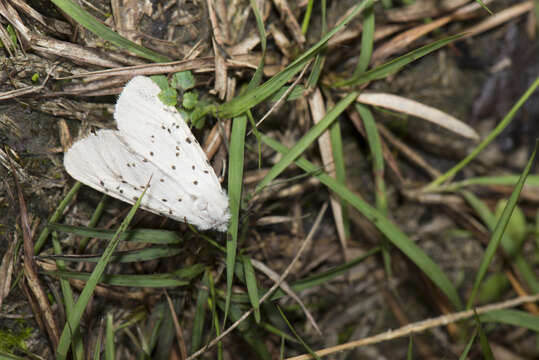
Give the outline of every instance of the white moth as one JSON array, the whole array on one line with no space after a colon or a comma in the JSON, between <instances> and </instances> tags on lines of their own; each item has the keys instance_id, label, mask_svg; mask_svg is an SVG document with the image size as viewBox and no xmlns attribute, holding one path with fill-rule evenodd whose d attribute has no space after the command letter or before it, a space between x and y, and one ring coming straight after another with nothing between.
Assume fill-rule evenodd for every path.
<instances>
[{"instance_id":1,"label":"white moth","mask_svg":"<svg viewBox=\"0 0 539 360\"><path fill-rule=\"evenodd\" d=\"M65 154L64 163L67 172L75 179L110 196L133 205L148 184L148 189L141 202L141 208L180 221L189 222L202 230L213 229L226 232L230 216L227 195L222 189L219 181L204 152L176 108L164 105L159 99L160 88L149 77L137 76L128 82L118 99L114 115L118 130L101 130L76 142Z\"/></svg>"}]
</instances>

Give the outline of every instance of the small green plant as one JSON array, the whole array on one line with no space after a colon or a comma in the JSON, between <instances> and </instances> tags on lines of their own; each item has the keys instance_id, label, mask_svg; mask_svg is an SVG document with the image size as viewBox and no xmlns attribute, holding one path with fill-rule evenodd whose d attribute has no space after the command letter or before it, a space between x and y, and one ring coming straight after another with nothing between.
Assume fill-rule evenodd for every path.
<instances>
[{"instance_id":1,"label":"small green plant","mask_svg":"<svg viewBox=\"0 0 539 360\"><path fill-rule=\"evenodd\" d=\"M195 83L194 77L190 71L175 72L169 82L165 76L161 75L151 76L152 80L158 84L162 91L158 96L161 101L166 105L173 106L178 106L178 93L183 100L178 110L186 122L190 122L196 129L201 129L205 123L205 113L204 108L210 103L199 99L197 91L193 90Z\"/></svg>"}]
</instances>

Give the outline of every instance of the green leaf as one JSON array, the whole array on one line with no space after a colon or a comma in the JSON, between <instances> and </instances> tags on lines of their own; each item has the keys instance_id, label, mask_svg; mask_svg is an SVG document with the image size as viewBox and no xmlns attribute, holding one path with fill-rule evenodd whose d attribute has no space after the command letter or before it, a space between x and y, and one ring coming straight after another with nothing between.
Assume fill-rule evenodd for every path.
<instances>
[{"instance_id":1,"label":"green leaf","mask_svg":"<svg viewBox=\"0 0 539 360\"><path fill-rule=\"evenodd\" d=\"M170 87L169 87L159 92L158 97L164 105L171 106L175 107L177 104L177 92L174 88Z\"/></svg>"},{"instance_id":2,"label":"green leaf","mask_svg":"<svg viewBox=\"0 0 539 360\"><path fill-rule=\"evenodd\" d=\"M171 86L172 86L177 89L189 90L195 86L195 79L191 71L184 71L173 74L171 81Z\"/></svg>"},{"instance_id":3,"label":"green leaf","mask_svg":"<svg viewBox=\"0 0 539 360\"><path fill-rule=\"evenodd\" d=\"M166 76L162 75L154 75L150 76L150 78L153 82L157 84L162 91L170 88L170 85Z\"/></svg>"},{"instance_id":4,"label":"green leaf","mask_svg":"<svg viewBox=\"0 0 539 360\"><path fill-rule=\"evenodd\" d=\"M186 109L191 110L197 105L198 101L198 93L194 91L190 92L188 92L184 93L182 102L182 106Z\"/></svg>"}]
</instances>

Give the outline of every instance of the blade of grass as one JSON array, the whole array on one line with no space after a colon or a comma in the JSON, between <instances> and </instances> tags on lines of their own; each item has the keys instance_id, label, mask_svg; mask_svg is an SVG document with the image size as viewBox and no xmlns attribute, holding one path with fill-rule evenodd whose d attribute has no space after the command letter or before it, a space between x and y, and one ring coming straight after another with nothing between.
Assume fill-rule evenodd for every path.
<instances>
[{"instance_id":1,"label":"blade of grass","mask_svg":"<svg viewBox=\"0 0 539 360\"><path fill-rule=\"evenodd\" d=\"M316 56L311 73L310 74L307 83L307 88L314 88L318 82L325 60L324 54L326 49L325 45L321 50ZM321 37L325 34L327 30L327 20L326 22L327 15L327 11L326 0L321 0Z\"/></svg>"},{"instance_id":2,"label":"blade of grass","mask_svg":"<svg viewBox=\"0 0 539 360\"><path fill-rule=\"evenodd\" d=\"M105 204L108 197L107 195L103 194L102 198L101 199L93 213L87 226L87 227L92 228L94 228L97 224L102 215L105 208ZM85 237L80 240L78 249L80 254L81 253L82 253L86 247L90 237Z\"/></svg>"},{"instance_id":3,"label":"blade of grass","mask_svg":"<svg viewBox=\"0 0 539 360\"><path fill-rule=\"evenodd\" d=\"M371 154L373 158L373 169L375 188L375 198L376 208L386 217L388 212L387 205L386 188L384 178L384 161L382 148L379 134L372 113L368 107L362 104L356 103L356 109L360 115L365 131ZM385 270L388 278L392 278L390 249L388 241L385 237L382 240L382 254Z\"/></svg>"},{"instance_id":4,"label":"blade of grass","mask_svg":"<svg viewBox=\"0 0 539 360\"><path fill-rule=\"evenodd\" d=\"M498 310L485 313L480 316L480 320L483 322L494 322L507 324L516 326L521 328L525 328L539 333L539 316L528 313L520 310L505 309L503 310Z\"/></svg>"},{"instance_id":5,"label":"blade of grass","mask_svg":"<svg viewBox=\"0 0 539 360\"><path fill-rule=\"evenodd\" d=\"M250 119L257 139L259 135L250 111L247 109L247 114L234 118L233 123L230 142L229 157L229 177L228 182L229 198L229 202L231 217L229 228L230 239L227 243L226 260L226 275L227 293L225 301L225 308L223 322L223 326L225 326L230 305L230 298L231 298L237 247L238 241L239 219L243 184L243 172L244 158L245 140L247 124L247 119ZM262 56L254 75L247 87L246 93L250 93L262 80L267 40L263 21L257 5L256 1L250 0L250 4L254 14L259 34L261 40Z\"/></svg>"},{"instance_id":6,"label":"blade of grass","mask_svg":"<svg viewBox=\"0 0 539 360\"><path fill-rule=\"evenodd\" d=\"M131 209L117 231L115 235L105 250L101 259L96 265L86 285L82 291L75 305L72 313L68 317L60 338L56 353L57 359L63 360L67 358L67 355L74 331L78 328L83 313L98 283L104 274L105 269L109 262L111 257L121 240L120 234L126 230L134 216L146 191L146 189Z\"/></svg>"},{"instance_id":7,"label":"blade of grass","mask_svg":"<svg viewBox=\"0 0 539 360\"><path fill-rule=\"evenodd\" d=\"M194 319L192 328L191 353L193 353L201 348L204 327L205 317L206 311L205 306L207 303L209 295L208 286L208 274L209 270L206 270L200 284L199 290L197 296Z\"/></svg>"},{"instance_id":8,"label":"blade of grass","mask_svg":"<svg viewBox=\"0 0 539 360\"><path fill-rule=\"evenodd\" d=\"M243 184L244 151L247 122L247 116L243 115L234 119L231 133L229 153L229 169L228 176L229 202L231 217L229 225L229 233L230 237L227 242L226 251L226 277L227 291L224 320L223 321L223 326L225 325L230 305L230 300L234 275L234 269L236 258L239 224L239 217Z\"/></svg>"},{"instance_id":9,"label":"blade of grass","mask_svg":"<svg viewBox=\"0 0 539 360\"><path fill-rule=\"evenodd\" d=\"M343 99L332 108L321 121L311 128L281 159L278 163L274 165L266 175L259 183L255 189L254 194L258 193L264 188L283 171L315 141L337 118L355 99L357 96L357 92L352 92Z\"/></svg>"},{"instance_id":10,"label":"blade of grass","mask_svg":"<svg viewBox=\"0 0 539 360\"><path fill-rule=\"evenodd\" d=\"M516 113L534 92L539 85L539 75L532 84L515 104L505 117L502 120L474 150L464 159L448 171L433 181L425 187L425 191L431 191L436 189L440 185L447 181L456 175L461 169L467 165L485 148L510 124Z\"/></svg>"},{"instance_id":11,"label":"blade of grass","mask_svg":"<svg viewBox=\"0 0 539 360\"><path fill-rule=\"evenodd\" d=\"M303 158L295 159L296 164L305 171L309 173L316 173L314 176L330 189L346 200L350 205L354 207L370 221L398 248L425 273L442 292L446 295L456 308L461 308L461 302L457 292L449 280L436 264L395 225L378 211L357 196L345 186L339 183L327 174L322 172L318 172L319 168ZM261 139L268 145L275 150L283 154L285 158L290 150L276 141L265 135L261 135Z\"/></svg>"},{"instance_id":12,"label":"blade of grass","mask_svg":"<svg viewBox=\"0 0 539 360\"><path fill-rule=\"evenodd\" d=\"M173 231L150 229L136 229L132 230L126 231L119 235L122 241L127 241L152 244L181 244L184 240L176 234L178 233ZM55 223L49 223L46 228L50 231L54 230L73 234L81 236L85 236L107 240L112 240L116 233L116 231L111 230L95 229L84 227L74 226Z\"/></svg>"},{"instance_id":13,"label":"blade of grass","mask_svg":"<svg viewBox=\"0 0 539 360\"><path fill-rule=\"evenodd\" d=\"M114 330L113 315L109 313L109 314L106 315L106 322L105 345L105 359L108 360L114 360L115 358L114 332Z\"/></svg>"},{"instance_id":14,"label":"blade of grass","mask_svg":"<svg viewBox=\"0 0 539 360\"><path fill-rule=\"evenodd\" d=\"M448 186L443 188L444 191L456 191L460 189L465 187L477 185L481 186L498 185L503 185L514 186L518 181L520 175L506 175L504 176L489 176L466 179L466 180L455 182L448 184ZM529 175L526 182L526 186L539 186L539 175Z\"/></svg>"},{"instance_id":15,"label":"blade of grass","mask_svg":"<svg viewBox=\"0 0 539 360\"><path fill-rule=\"evenodd\" d=\"M130 275L124 274L118 275L104 274L100 280L99 283L115 286L148 287L153 288L183 286L190 284L189 280L195 278L204 270L204 264L195 264L186 268L167 273L139 275ZM75 279L85 281L90 281L92 273L69 271L70 272L52 271L44 271L44 273L53 276L58 276L64 279Z\"/></svg>"},{"instance_id":16,"label":"blade of grass","mask_svg":"<svg viewBox=\"0 0 539 360\"><path fill-rule=\"evenodd\" d=\"M62 293L63 302L64 302L66 316L70 316L73 312L74 304L74 298L72 290L68 280L66 279L60 279L60 286ZM84 359L84 350L80 329L76 329L73 335L72 346L71 346L74 359ZM55 254L61 254L62 252L61 246L57 236L57 232L53 231L52 234L52 239L53 249ZM57 268L61 271L67 271L65 263L63 260L56 260L56 264Z\"/></svg>"},{"instance_id":17,"label":"blade of grass","mask_svg":"<svg viewBox=\"0 0 539 360\"><path fill-rule=\"evenodd\" d=\"M219 118L227 118L236 116L251 108L264 100L280 89L283 85L302 69L305 64L313 57L326 45L327 41L339 31L357 15L367 7L373 4L373 0L366 0L356 6L345 19L329 32L318 42L290 64L286 68L258 87L235 98L228 102L218 106L215 110L215 116Z\"/></svg>"},{"instance_id":18,"label":"blade of grass","mask_svg":"<svg viewBox=\"0 0 539 360\"><path fill-rule=\"evenodd\" d=\"M513 239L510 239L508 234L504 233L500 243L505 252L512 258L510 259L518 271L519 275L526 283L533 293L539 293L539 281L535 273L533 268L517 249L515 248ZM497 222L495 217L486 204L474 195L466 191L461 191L462 195L468 203L492 232L495 230Z\"/></svg>"},{"instance_id":19,"label":"blade of grass","mask_svg":"<svg viewBox=\"0 0 539 360\"><path fill-rule=\"evenodd\" d=\"M341 135L341 128L339 122L337 121L331 125L329 130L335 171L337 181L346 186L346 169L344 157L342 136ZM344 231L345 240L350 239L350 221L348 209L348 205L345 200L339 197Z\"/></svg>"},{"instance_id":20,"label":"blade of grass","mask_svg":"<svg viewBox=\"0 0 539 360\"><path fill-rule=\"evenodd\" d=\"M496 251L499 245L514 208L516 204L524 183L534 161L537 149L537 141L535 147L535 148L518 182L513 191L493 233L491 240L488 245L478 271L470 297L467 303L467 309L470 309L473 304L481 283L494 257Z\"/></svg>"},{"instance_id":21,"label":"blade of grass","mask_svg":"<svg viewBox=\"0 0 539 360\"><path fill-rule=\"evenodd\" d=\"M248 294L251 304L251 306L255 309L254 314L256 323L259 324L261 319L259 307L259 300L258 287L255 275L255 272L251 263L251 260L247 257L243 257L243 268L245 276L245 281L247 286Z\"/></svg>"},{"instance_id":22,"label":"blade of grass","mask_svg":"<svg viewBox=\"0 0 539 360\"><path fill-rule=\"evenodd\" d=\"M296 339L300 342L304 349L310 354L312 358L320 360L320 358L308 345L299 335L296 331L295 329L289 321L282 310L278 305L277 308L282 318L285 322L290 330L294 335Z\"/></svg>"},{"instance_id":23,"label":"blade of grass","mask_svg":"<svg viewBox=\"0 0 539 360\"><path fill-rule=\"evenodd\" d=\"M97 20L85 10L75 3L70 0L51 0L55 5L72 18L79 24L99 37L121 48L154 62L166 62L171 60L167 57L145 48L124 38Z\"/></svg>"},{"instance_id":24,"label":"blade of grass","mask_svg":"<svg viewBox=\"0 0 539 360\"><path fill-rule=\"evenodd\" d=\"M351 79L339 81L333 84L332 87L353 86L358 86L373 80L384 78L391 74L393 74L404 66L438 49L450 43L463 36L463 34L457 34L434 42L414 50L393 60L361 74L357 76L352 76Z\"/></svg>"},{"instance_id":25,"label":"blade of grass","mask_svg":"<svg viewBox=\"0 0 539 360\"><path fill-rule=\"evenodd\" d=\"M362 37L361 42L361 48L359 57L358 62L354 71L353 77L358 77L366 71L370 62L373 48L374 40L375 21L374 10L374 6L369 6L365 11L363 17Z\"/></svg>"},{"instance_id":26,"label":"blade of grass","mask_svg":"<svg viewBox=\"0 0 539 360\"><path fill-rule=\"evenodd\" d=\"M77 181L69 191L65 197L60 203L49 220L49 223L56 222L61 218L64 211L71 201L82 185L83 184ZM36 255L38 254L52 230L46 226L39 236L34 246L34 251Z\"/></svg>"},{"instance_id":27,"label":"blade of grass","mask_svg":"<svg viewBox=\"0 0 539 360\"><path fill-rule=\"evenodd\" d=\"M483 358L487 360L494 360L494 358L488 339L477 314L476 312L474 315L475 320L477 324L477 329L479 337L481 347L483 355Z\"/></svg>"},{"instance_id":28,"label":"blade of grass","mask_svg":"<svg viewBox=\"0 0 539 360\"><path fill-rule=\"evenodd\" d=\"M161 247L150 247L148 248L143 248L135 250L122 252L117 252L111 257L111 262L124 263L148 261L158 259L174 256L179 254L182 250L181 248ZM52 259L56 261L63 261L80 263L81 262L87 262L91 263L99 261L101 255L63 255L46 256L40 256L39 259Z\"/></svg>"},{"instance_id":29,"label":"blade of grass","mask_svg":"<svg viewBox=\"0 0 539 360\"><path fill-rule=\"evenodd\" d=\"M471 349L475 339L477 335L477 329L476 329L468 342L465 348L461 354L459 358L459 360L464 360L468 359L468 355Z\"/></svg>"}]
</instances>

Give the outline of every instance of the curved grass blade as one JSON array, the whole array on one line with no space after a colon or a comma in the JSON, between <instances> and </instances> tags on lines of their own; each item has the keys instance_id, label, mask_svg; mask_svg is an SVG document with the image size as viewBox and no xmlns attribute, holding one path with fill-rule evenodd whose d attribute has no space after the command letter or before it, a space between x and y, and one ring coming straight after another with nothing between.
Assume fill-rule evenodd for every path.
<instances>
[{"instance_id":1,"label":"curved grass blade","mask_svg":"<svg viewBox=\"0 0 539 360\"><path fill-rule=\"evenodd\" d=\"M128 241L140 243L157 244L181 244L183 240L177 233L177 232L165 230L147 229L135 229L133 230L125 231L119 235L122 241ZM47 226L48 229L58 231L75 234L81 236L97 238L108 240L112 240L117 232L111 230L97 229L53 223L49 223Z\"/></svg>"},{"instance_id":2,"label":"curved grass blade","mask_svg":"<svg viewBox=\"0 0 539 360\"><path fill-rule=\"evenodd\" d=\"M379 66L369 71L363 73L357 76L352 76L350 79L337 82L331 86L333 87L350 86L357 86L373 80L384 78L400 69L404 66L438 49L450 43L463 36L463 34L457 34L434 42L414 50L389 62Z\"/></svg>"},{"instance_id":3,"label":"curved grass blade","mask_svg":"<svg viewBox=\"0 0 539 360\"><path fill-rule=\"evenodd\" d=\"M436 189L441 184L447 181L457 174L461 169L467 165L485 148L507 127L514 117L516 113L534 92L539 85L539 75L529 88L525 92L502 120L474 150L469 155L448 171L433 181L425 187L425 191L430 191Z\"/></svg>"},{"instance_id":4,"label":"curved grass blade","mask_svg":"<svg viewBox=\"0 0 539 360\"><path fill-rule=\"evenodd\" d=\"M258 184L254 192L255 194L262 190L265 187L283 171L315 141L337 118L355 99L357 96L357 92L352 92L344 98L331 109L322 120L310 129L281 159L278 163L274 165L262 180Z\"/></svg>"},{"instance_id":5,"label":"curved grass blade","mask_svg":"<svg viewBox=\"0 0 539 360\"><path fill-rule=\"evenodd\" d=\"M82 185L83 184L77 181L69 191L68 193L60 203L49 220L49 222L57 222L62 216L64 210L69 204ZM36 255L38 254L52 230L46 226L40 234L34 246L34 251Z\"/></svg>"},{"instance_id":6,"label":"curved grass blade","mask_svg":"<svg viewBox=\"0 0 539 360\"><path fill-rule=\"evenodd\" d=\"M208 278L209 270L206 270L202 279L200 283L201 285L198 292L196 303L195 312L192 329L191 353L193 353L200 349L202 342L206 310L205 307L207 303L209 295L208 286L209 286L209 282Z\"/></svg>"},{"instance_id":7,"label":"curved grass blade","mask_svg":"<svg viewBox=\"0 0 539 360\"><path fill-rule=\"evenodd\" d=\"M303 68L303 66L325 46L328 40L332 37L357 15L367 7L373 4L373 0L366 0L356 6L345 19L329 32L318 42L312 47L305 52L297 59L290 64L283 70L261 85L252 90L241 95L224 104L220 105L214 110L217 118L227 118L237 116L261 102L277 91L288 81Z\"/></svg>"},{"instance_id":8,"label":"curved grass blade","mask_svg":"<svg viewBox=\"0 0 539 360\"><path fill-rule=\"evenodd\" d=\"M121 252L116 252L111 258L111 262L124 263L138 262L147 261L169 257L177 255L183 250L179 248L163 247L149 247L140 249ZM101 255L54 255L50 256L42 256L37 258L42 259L52 259L56 261L63 261L79 263L84 262L93 263L99 261Z\"/></svg>"},{"instance_id":9,"label":"curved grass blade","mask_svg":"<svg viewBox=\"0 0 539 360\"><path fill-rule=\"evenodd\" d=\"M189 284L191 279L197 276L203 271L204 267L202 264L196 264L188 268L169 273L141 275L128 275L124 274L120 275L104 274L99 281L99 283L115 286L146 287L154 288L165 287L171 287L184 286ZM57 276L63 279L75 279L85 281L89 281L91 277L92 273L78 272L45 271L44 273L53 276Z\"/></svg>"},{"instance_id":10,"label":"curved grass blade","mask_svg":"<svg viewBox=\"0 0 539 360\"><path fill-rule=\"evenodd\" d=\"M241 202L243 183L244 152L247 121L247 116L243 115L234 119L232 126L229 153L229 167L228 178L229 202L231 217L229 225L229 232L230 238L226 245L226 276L227 292L225 310L225 314L223 322L223 326L225 325L231 297L238 238L239 222L239 214L241 206Z\"/></svg>"},{"instance_id":11,"label":"curved grass blade","mask_svg":"<svg viewBox=\"0 0 539 360\"><path fill-rule=\"evenodd\" d=\"M366 10L364 14L362 32L361 44L361 48L359 57L358 62L354 71L353 77L358 77L366 71L370 62L373 48L374 40L375 21L374 6L369 6Z\"/></svg>"},{"instance_id":12,"label":"curved grass blade","mask_svg":"<svg viewBox=\"0 0 539 360\"><path fill-rule=\"evenodd\" d=\"M82 315L98 283L104 274L105 269L121 239L120 235L127 229L137 210L146 191L146 188L131 209L121 224L113 238L105 250L101 259L96 265L78 299L70 316L68 317L60 338L56 351L57 359L62 360L66 359L69 348L74 332L79 326Z\"/></svg>"},{"instance_id":13,"label":"curved grass blade","mask_svg":"<svg viewBox=\"0 0 539 360\"><path fill-rule=\"evenodd\" d=\"M476 313L475 312L474 317L475 318L477 325L477 329L479 337L480 343L481 348L483 353L483 358L487 360L493 360L495 359L492 352L488 339L480 321Z\"/></svg>"},{"instance_id":14,"label":"curved grass blade","mask_svg":"<svg viewBox=\"0 0 539 360\"><path fill-rule=\"evenodd\" d=\"M526 328L535 332L539 332L539 316L528 313L520 310L505 309L503 310L499 310L488 312L483 314L479 317L482 322L495 322L507 324L516 326L522 328Z\"/></svg>"},{"instance_id":15,"label":"curved grass blade","mask_svg":"<svg viewBox=\"0 0 539 360\"><path fill-rule=\"evenodd\" d=\"M70 0L50 0L58 7L82 26L101 38L121 48L154 62L166 62L171 60L169 58L143 47L124 38L97 20L85 10Z\"/></svg>"},{"instance_id":16,"label":"curved grass blade","mask_svg":"<svg viewBox=\"0 0 539 360\"><path fill-rule=\"evenodd\" d=\"M370 205L358 197L345 186L341 184L324 172L317 172L319 168L303 158L295 159L295 163L306 172L311 173L330 189L346 200L350 205L354 207L370 221L398 248L425 273L442 292L446 295L456 308L461 308L461 301L455 288L446 276L436 264L414 243L395 225L379 212ZM265 135L261 135L261 139L268 145L275 150L281 153L286 157L289 151L286 147L276 141Z\"/></svg>"},{"instance_id":17,"label":"curved grass blade","mask_svg":"<svg viewBox=\"0 0 539 360\"><path fill-rule=\"evenodd\" d=\"M256 323L259 324L261 319L259 305L259 299L260 299L258 291L258 286L256 281L255 272L251 263L251 260L247 257L243 257L243 268L245 276L245 281L247 286L248 294L251 304L254 309L254 314Z\"/></svg>"},{"instance_id":18,"label":"curved grass blade","mask_svg":"<svg viewBox=\"0 0 539 360\"><path fill-rule=\"evenodd\" d=\"M473 304L481 283L494 257L496 251L502 239L502 237L509 221L513 210L516 205L519 196L527 176L530 171L536 155L538 142L536 142L535 148L521 176L506 205L493 233L491 240L488 245L478 271L470 297L467 303L467 309L471 308Z\"/></svg>"}]
</instances>

